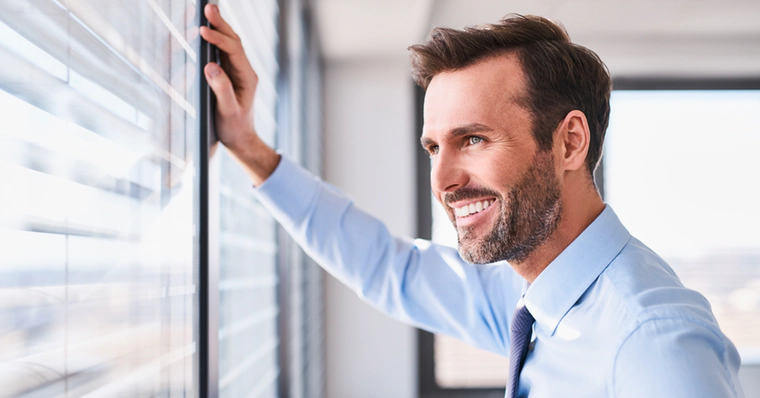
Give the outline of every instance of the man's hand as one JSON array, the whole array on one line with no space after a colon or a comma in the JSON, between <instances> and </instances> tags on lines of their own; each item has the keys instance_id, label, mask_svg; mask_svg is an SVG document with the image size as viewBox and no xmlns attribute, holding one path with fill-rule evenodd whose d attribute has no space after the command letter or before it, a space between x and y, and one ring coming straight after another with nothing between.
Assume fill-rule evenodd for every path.
<instances>
[{"instance_id":1,"label":"man's hand","mask_svg":"<svg viewBox=\"0 0 760 398\"><path fill-rule=\"evenodd\" d=\"M221 142L225 145L253 179L254 185L259 185L271 175L279 162L279 156L259 138L255 131L253 121L253 104L258 78L245 55L240 38L222 18L216 5L209 4L205 6L204 12L213 29L204 26L200 28L200 34L207 41L220 49L222 67L214 63L207 64L203 70L209 85L217 97L216 122L216 132Z\"/></svg>"}]
</instances>

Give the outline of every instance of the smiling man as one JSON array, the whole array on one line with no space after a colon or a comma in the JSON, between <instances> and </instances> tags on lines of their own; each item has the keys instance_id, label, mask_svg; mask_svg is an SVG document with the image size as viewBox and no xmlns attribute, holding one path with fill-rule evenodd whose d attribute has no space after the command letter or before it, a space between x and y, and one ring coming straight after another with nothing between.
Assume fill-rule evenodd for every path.
<instances>
[{"instance_id":1,"label":"smiling man","mask_svg":"<svg viewBox=\"0 0 760 398\"><path fill-rule=\"evenodd\" d=\"M217 130L219 137L251 177L260 200L316 261L372 304L394 317L432 332L448 334L485 349L510 357L508 397L735 397L743 395L738 380L739 356L733 344L721 332L705 297L683 286L668 264L628 233L611 208L604 204L594 184L593 173L598 164L609 115L610 77L596 53L571 43L563 28L541 17L509 16L495 24L460 30L435 28L425 43L411 47L414 78L426 90L422 144L432 158L432 192L445 209L458 232L459 251L426 242L392 238L382 223L356 208L344 194L313 177L265 145L256 134L251 119L256 76L245 57L239 40L212 5L204 11L216 30L201 28L202 37L224 50L223 69L215 64L206 65L205 74L218 99Z\"/></svg>"}]
</instances>

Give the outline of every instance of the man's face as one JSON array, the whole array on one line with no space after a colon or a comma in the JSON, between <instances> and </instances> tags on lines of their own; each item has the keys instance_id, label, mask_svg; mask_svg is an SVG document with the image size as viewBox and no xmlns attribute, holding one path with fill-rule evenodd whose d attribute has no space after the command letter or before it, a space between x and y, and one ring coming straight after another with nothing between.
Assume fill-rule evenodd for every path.
<instances>
[{"instance_id":1,"label":"man's face","mask_svg":"<svg viewBox=\"0 0 760 398\"><path fill-rule=\"evenodd\" d=\"M524 75L516 57L511 55L491 58L461 70L442 73L433 78L426 92L422 144L432 156L431 184L434 195L443 206L457 229L460 253L465 260L474 263L488 263L502 260L522 262L553 234L559 224L561 211L560 188L552 151L539 151L531 132L532 124L529 112L519 104L526 95Z\"/></svg>"}]
</instances>

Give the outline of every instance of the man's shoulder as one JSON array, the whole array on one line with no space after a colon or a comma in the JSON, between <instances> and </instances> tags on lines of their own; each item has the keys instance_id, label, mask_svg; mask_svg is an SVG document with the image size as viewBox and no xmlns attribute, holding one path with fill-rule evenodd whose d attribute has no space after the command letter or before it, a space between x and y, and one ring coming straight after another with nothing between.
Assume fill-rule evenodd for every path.
<instances>
[{"instance_id":1,"label":"man's shoulder","mask_svg":"<svg viewBox=\"0 0 760 398\"><path fill-rule=\"evenodd\" d=\"M711 328L718 328L708 300L700 293L684 286L680 279L667 262L640 241L632 237L623 249L600 276L599 284L625 307L625 315L634 327L648 321L665 320L681 320L685 322L701 324Z\"/></svg>"}]
</instances>

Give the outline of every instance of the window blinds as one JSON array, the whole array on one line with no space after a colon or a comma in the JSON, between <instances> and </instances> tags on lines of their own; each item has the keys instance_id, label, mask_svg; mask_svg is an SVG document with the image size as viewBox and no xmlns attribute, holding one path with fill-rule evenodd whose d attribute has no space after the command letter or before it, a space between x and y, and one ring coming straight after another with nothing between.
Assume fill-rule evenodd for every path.
<instances>
[{"instance_id":1,"label":"window blinds","mask_svg":"<svg viewBox=\"0 0 760 398\"><path fill-rule=\"evenodd\" d=\"M253 198L250 179L226 151L221 149L217 176L219 190L210 194L219 196L219 334L219 396L224 397L279 397L278 381L281 376L278 352L281 342L278 326L280 307L278 300L279 279L278 272L278 248L275 222L264 208ZM259 78L255 99L254 120L257 133L270 145L274 145L277 129L275 113L278 95L276 87L279 65L277 57L279 41L277 26L279 11L278 3L273 0L250 1L234 0L222 0L219 5L223 16L240 37L247 55Z\"/></svg>"},{"instance_id":2,"label":"window blinds","mask_svg":"<svg viewBox=\"0 0 760 398\"><path fill-rule=\"evenodd\" d=\"M4 395L78 396L90 393L105 396L167 396L191 394L197 383L196 325L197 309L197 214L195 197L197 154L197 86L198 11L194 2L149 0L136 2L104 1L0 0L0 110L5 125L0 133L0 243L0 381Z\"/></svg>"}]
</instances>

